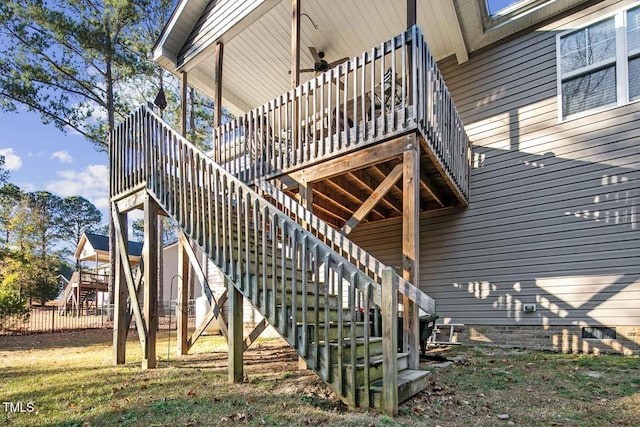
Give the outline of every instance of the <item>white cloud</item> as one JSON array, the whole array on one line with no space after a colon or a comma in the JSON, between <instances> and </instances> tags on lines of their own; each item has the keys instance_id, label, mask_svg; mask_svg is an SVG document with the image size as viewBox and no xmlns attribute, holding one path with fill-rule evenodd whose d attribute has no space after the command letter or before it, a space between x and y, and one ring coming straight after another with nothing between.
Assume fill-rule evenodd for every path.
<instances>
[{"instance_id":1,"label":"white cloud","mask_svg":"<svg viewBox=\"0 0 640 427\"><path fill-rule=\"evenodd\" d=\"M16 154L12 148L7 148L3 149L0 149L0 155L4 156L5 160L4 169L11 171L15 171L20 169L22 165L22 161L21 157Z\"/></svg>"},{"instance_id":2,"label":"white cloud","mask_svg":"<svg viewBox=\"0 0 640 427\"><path fill-rule=\"evenodd\" d=\"M51 154L50 158L54 159L58 159L61 163L72 163L73 159L71 155L65 150L60 150Z\"/></svg>"},{"instance_id":3,"label":"white cloud","mask_svg":"<svg viewBox=\"0 0 640 427\"><path fill-rule=\"evenodd\" d=\"M82 171L70 170L58 171L56 174L59 179L47 183L46 190L57 194L64 197L79 195L89 200L100 209L109 208L108 189L109 178L107 165L95 164L89 165Z\"/></svg>"},{"instance_id":4,"label":"white cloud","mask_svg":"<svg viewBox=\"0 0 640 427\"><path fill-rule=\"evenodd\" d=\"M34 184L31 182L21 182L16 184L22 191L27 192L32 192L36 190L35 184Z\"/></svg>"}]
</instances>

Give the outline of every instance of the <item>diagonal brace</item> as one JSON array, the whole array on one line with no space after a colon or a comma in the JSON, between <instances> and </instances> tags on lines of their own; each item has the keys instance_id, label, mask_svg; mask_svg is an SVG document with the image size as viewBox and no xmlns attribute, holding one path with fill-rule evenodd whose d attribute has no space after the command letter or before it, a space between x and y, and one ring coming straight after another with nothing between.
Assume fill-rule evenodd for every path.
<instances>
[{"instance_id":1,"label":"diagonal brace","mask_svg":"<svg viewBox=\"0 0 640 427\"><path fill-rule=\"evenodd\" d=\"M362 220L376 205L386 194L402 176L403 166L401 162L391 171L372 193L363 203L341 229L340 233L346 236L352 232L353 230Z\"/></svg>"}]
</instances>

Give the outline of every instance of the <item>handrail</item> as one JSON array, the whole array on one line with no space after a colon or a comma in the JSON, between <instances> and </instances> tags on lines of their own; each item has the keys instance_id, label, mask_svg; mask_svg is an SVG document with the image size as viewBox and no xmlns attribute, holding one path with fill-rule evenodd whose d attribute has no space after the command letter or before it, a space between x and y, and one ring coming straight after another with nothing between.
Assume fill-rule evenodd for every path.
<instances>
[{"instance_id":1,"label":"handrail","mask_svg":"<svg viewBox=\"0 0 640 427\"><path fill-rule=\"evenodd\" d=\"M404 133L412 129L420 129L439 167L456 186L462 200L468 200L469 190L468 178L470 159L469 141L448 89L419 27L414 27L277 97L215 129L213 135L213 156L215 161L244 182L252 184L258 180L278 176Z\"/></svg>"},{"instance_id":2,"label":"handrail","mask_svg":"<svg viewBox=\"0 0 640 427\"><path fill-rule=\"evenodd\" d=\"M347 238L346 236L339 232L314 214L284 192L265 181L259 181L256 185L279 205L281 210L297 218L299 222L308 223L310 232L340 253L349 261L356 264L367 273L372 274L377 283L382 284L382 275L386 265ZM428 314L436 314L435 301L408 281L394 272L394 278L397 282L398 291L406 296Z\"/></svg>"},{"instance_id":3,"label":"handrail","mask_svg":"<svg viewBox=\"0 0 640 427\"><path fill-rule=\"evenodd\" d=\"M450 92L433 56L432 56L422 33L419 30L416 34L416 56L418 73L415 89L419 95L417 108L418 126L425 136L425 140L430 149L434 153L441 170L455 183L463 198L468 201L469 195L469 175L471 160L470 143L460 116L454 104Z\"/></svg>"}]
</instances>

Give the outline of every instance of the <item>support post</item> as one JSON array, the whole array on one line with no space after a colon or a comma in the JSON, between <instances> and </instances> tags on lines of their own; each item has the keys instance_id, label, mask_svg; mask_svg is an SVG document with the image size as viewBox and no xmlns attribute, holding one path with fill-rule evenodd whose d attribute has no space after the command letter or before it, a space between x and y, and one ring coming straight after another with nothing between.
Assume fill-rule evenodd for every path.
<instances>
[{"instance_id":1,"label":"support post","mask_svg":"<svg viewBox=\"0 0 640 427\"><path fill-rule=\"evenodd\" d=\"M417 0L407 0L407 14L406 18L407 24L407 29L411 28L412 26L416 25L417 21Z\"/></svg>"},{"instance_id":2,"label":"support post","mask_svg":"<svg viewBox=\"0 0 640 427\"><path fill-rule=\"evenodd\" d=\"M190 267L188 255L186 247L188 243L184 234L180 231L178 243L178 278L177 309L176 317L177 325L177 354L180 356L188 354L189 347L188 338L188 287L190 272Z\"/></svg>"},{"instance_id":3,"label":"support post","mask_svg":"<svg viewBox=\"0 0 640 427\"><path fill-rule=\"evenodd\" d=\"M390 416L396 416L398 413L398 381L397 377L398 369L397 344L398 334L397 327L398 317L397 308L398 304L397 297L397 284L393 281L394 273L392 267L385 267L382 273L381 306L383 349L383 372L382 376L383 386L382 399L383 411Z\"/></svg>"},{"instance_id":4,"label":"support post","mask_svg":"<svg viewBox=\"0 0 640 427\"><path fill-rule=\"evenodd\" d=\"M222 122L222 90L223 58L224 47L223 43L218 42L215 48L215 72L214 76L215 86L214 113L214 128L221 126Z\"/></svg>"},{"instance_id":5,"label":"support post","mask_svg":"<svg viewBox=\"0 0 640 427\"><path fill-rule=\"evenodd\" d=\"M403 222L402 231L403 235L402 242L403 277L416 287L420 287L419 274L419 222L420 200L420 147L418 143L416 133L407 136L407 146L403 156ZM412 303L407 296L403 296L403 350L409 353L409 369L418 369L419 365L419 313L417 305Z\"/></svg>"},{"instance_id":6,"label":"support post","mask_svg":"<svg viewBox=\"0 0 640 427\"><path fill-rule=\"evenodd\" d=\"M241 383L243 379L243 315L242 294L229 280L225 278L225 284L227 288L228 296L228 331L229 337L228 344L229 348L228 355L228 373L229 383Z\"/></svg>"},{"instance_id":7,"label":"support post","mask_svg":"<svg viewBox=\"0 0 640 427\"><path fill-rule=\"evenodd\" d=\"M311 212L313 209L313 184L309 182L305 182L300 184L299 189L300 204L302 204L305 208Z\"/></svg>"},{"instance_id":8,"label":"support post","mask_svg":"<svg viewBox=\"0 0 640 427\"><path fill-rule=\"evenodd\" d=\"M127 304L124 266L120 252L120 247L115 244L115 236L120 235L124 236L125 247L128 241L127 220L127 213L119 213L119 222L111 221L115 224L120 223L120 229L113 229L115 251L113 259L115 266L115 271L112 271L113 283L114 308L113 327L113 361L114 365L120 365L125 363L126 347L126 340L128 328L127 315Z\"/></svg>"},{"instance_id":9,"label":"support post","mask_svg":"<svg viewBox=\"0 0 640 427\"><path fill-rule=\"evenodd\" d=\"M313 183L304 181L306 182L300 184L299 189L299 198L300 204L304 206L309 212L313 213ZM301 356L298 356L298 370L307 370L308 366L305 359ZM310 225L303 221L302 225L305 229L310 230Z\"/></svg>"},{"instance_id":10,"label":"support post","mask_svg":"<svg viewBox=\"0 0 640 427\"><path fill-rule=\"evenodd\" d=\"M301 0L291 0L291 62L290 66L291 76L291 88L294 89L300 84L300 21L301 16L300 14ZM292 106L293 110L292 121L292 137L294 149L298 149L298 137L299 139L298 124L300 119L299 108L299 97L297 96L297 92L294 92L294 101Z\"/></svg>"},{"instance_id":11,"label":"support post","mask_svg":"<svg viewBox=\"0 0 640 427\"><path fill-rule=\"evenodd\" d=\"M158 278L158 248L156 244L158 231L158 203L147 194L144 203L144 235L145 241L149 243L144 246L143 250L144 268L144 290L143 301L144 317L147 328L147 338L143 351L142 369L150 369L155 368L157 363L156 352L156 338L158 326L157 300Z\"/></svg>"},{"instance_id":12,"label":"support post","mask_svg":"<svg viewBox=\"0 0 640 427\"><path fill-rule=\"evenodd\" d=\"M181 74L181 95L180 124L180 128L182 136L185 137L187 136L187 109L188 101L187 103L188 95L188 74L184 70Z\"/></svg>"},{"instance_id":13,"label":"support post","mask_svg":"<svg viewBox=\"0 0 640 427\"><path fill-rule=\"evenodd\" d=\"M291 0L291 87L294 88L299 85L300 75L300 14L301 0Z\"/></svg>"}]
</instances>

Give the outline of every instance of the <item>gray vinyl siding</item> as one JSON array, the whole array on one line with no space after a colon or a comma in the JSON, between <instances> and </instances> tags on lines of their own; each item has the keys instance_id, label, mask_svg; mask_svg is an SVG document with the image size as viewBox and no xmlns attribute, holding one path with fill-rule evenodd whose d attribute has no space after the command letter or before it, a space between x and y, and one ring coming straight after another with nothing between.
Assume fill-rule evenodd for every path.
<instances>
[{"instance_id":1,"label":"gray vinyl siding","mask_svg":"<svg viewBox=\"0 0 640 427\"><path fill-rule=\"evenodd\" d=\"M178 56L178 64L181 65L189 58L193 57L198 53L203 50L211 43L219 38L230 28L236 24L265 0L210 0L208 4L190 35L187 39Z\"/></svg>"},{"instance_id":2,"label":"gray vinyl siding","mask_svg":"<svg viewBox=\"0 0 640 427\"><path fill-rule=\"evenodd\" d=\"M507 325L640 325L640 238L638 218L640 211L640 102L594 113L578 119L558 122L556 67L556 34L632 3L607 1L471 57L469 62L459 66L452 58L439 64L473 145L474 166L471 175L470 206L464 210L445 210L422 215L420 242L421 288L435 298L441 320L457 323ZM354 231L353 239L389 265L401 265L401 222L394 221L362 226ZM537 313L523 313L523 303L537 303Z\"/></svg>"}]
</instances>

